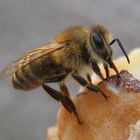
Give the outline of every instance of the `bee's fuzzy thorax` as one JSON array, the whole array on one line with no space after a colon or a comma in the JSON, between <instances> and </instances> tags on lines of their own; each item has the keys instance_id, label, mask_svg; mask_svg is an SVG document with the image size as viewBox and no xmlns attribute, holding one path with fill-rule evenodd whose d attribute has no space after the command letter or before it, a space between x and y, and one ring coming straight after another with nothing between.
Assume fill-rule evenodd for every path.
<instances>
[{"instance_id":1,"label":"bee's fuzzy thorax","mask_svg":"<svg viewBox=\"0 0 140 140\"><path fill-rule=\"evenodd\" d=\"M82 66L88 63L89 63L90 57L90 55L86 47L86 43L89 36L89 31L86 27L82 26L74 26L66 29L53 37L52 40L53 41L57 43L66 43L64 42L69 41L70 43L70 45L62 50L60 51L58 51L53 54L53 58L54 58L56 63L64 63L62 64L66 67L69 67L73 69L78 69L80 67L84 67ZM57 55L57 59L56 57ZM65 54L67 55L64 55Z\"/></svg>"},{"instance_id":2,"label":"bee's fuzzy thorax","mask_svg":"<svg viewBox=\"0 0 140 140\"><path fill-rule=\"evenodd\" d=\"M88 36L88 32L86 28L82 26L73 26L68 28L67 28L63 31L55 35L52 39L52 41L59 43L63 43L68 40L72 42L78 43L78 44L80 43L81 44L86 40Z\"/></svg>"},{"instance_id":3,"label":"bee's fuzzy thorax","mask_svg":"<svg viewBox=\"0 0 140 140\"><path fill-rule=\"evenodd\" d=\"M89 63L90 57L89 53L86 47L84 46L80 48L79 45L77 45L73 43L71 43L69 47L62 49L64 50L58 51L52 54L54 56L52 56L55 62L55 63L59 64L63 64L65 67L76 70L84 66L85 65L87 65ZM64 55L65 54L67 55Z\"/></svg>"}]
</instances>

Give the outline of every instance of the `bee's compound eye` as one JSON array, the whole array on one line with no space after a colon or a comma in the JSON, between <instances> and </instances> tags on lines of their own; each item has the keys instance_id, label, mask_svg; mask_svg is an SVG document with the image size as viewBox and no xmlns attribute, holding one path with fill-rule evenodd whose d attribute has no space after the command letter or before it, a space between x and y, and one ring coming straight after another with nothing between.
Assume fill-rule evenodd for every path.
<instances>
[{"instance_id":1,"label":"bee's compound eye","mask_svg":"<svg viewBox=\"0 0 140 140\"><path fill-rule=\"evenodd\" d=\"M94 43L97 48L103 48L104 46L104 42L101 35L99 33L95 33L92 35L92 39Z\"/></svg>"}]
</instances>

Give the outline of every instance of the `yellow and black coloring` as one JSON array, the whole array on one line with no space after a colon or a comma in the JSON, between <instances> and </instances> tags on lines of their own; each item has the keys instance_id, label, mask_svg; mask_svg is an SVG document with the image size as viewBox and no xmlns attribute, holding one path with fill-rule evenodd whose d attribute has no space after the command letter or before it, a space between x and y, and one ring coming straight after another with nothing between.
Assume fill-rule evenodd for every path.
<instances>
[{"instance_id":1,"label":"yellow and black coloring","mask_svg":"<svg viewBox=\"0 0 140 140\"><path fill-rule=\"evenodd\" d=\"M113 52L111 46L116 40L126 57L129 63L129 59L119 39L117 38L113 39L110 33L104 26L100 25L94 25L90 27L78 26L71 27L66 29L53 37L51 41L47 44L30 51L26 53L22 57L15 61L9 64L4 70L0 72L0 80L12 74L12 80L14 88L24 90L30 90L41 86L55 99L61 102L68 111L75 114L79 123L80 121L78 116L74 105L69 96L69 91L64 83L64 79L70 74L78 83L93 91L100 92L105 98L106 96L101 89L91 83L90 72L86 69L90 68L103 80L104 78L97 63L103 63L106 73L106 77L109 77L109 67L115 70L119 78L119 73L116 67L113 62L112 55ZM60 84L60 88L61 92L51 88L46 84L50 82L56 82ZM84 72L87 77L87 80L80 75L81 72Z\"/></svg>"}]
</instances>

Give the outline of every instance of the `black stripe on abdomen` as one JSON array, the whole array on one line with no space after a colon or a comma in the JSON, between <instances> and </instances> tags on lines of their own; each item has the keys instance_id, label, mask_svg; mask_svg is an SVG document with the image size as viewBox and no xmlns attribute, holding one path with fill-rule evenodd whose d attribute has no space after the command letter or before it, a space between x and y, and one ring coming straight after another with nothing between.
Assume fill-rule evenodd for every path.
<instances>
[{"instance_id":1,"label":"black stripe on abdomen","mask_svg":"<svg viewBox=\"0 0 140 140\"><path fill-rule=\"evenodd\" d=\"M13 84L15 88L25 90L30 90L39 86L40 85L40 81L38 81L38 79L34 76L33 75L31 71L30 70L30 66L29 68L28 66L24 68L15 73L13 77Z\"/></svg>"}]
</instances>

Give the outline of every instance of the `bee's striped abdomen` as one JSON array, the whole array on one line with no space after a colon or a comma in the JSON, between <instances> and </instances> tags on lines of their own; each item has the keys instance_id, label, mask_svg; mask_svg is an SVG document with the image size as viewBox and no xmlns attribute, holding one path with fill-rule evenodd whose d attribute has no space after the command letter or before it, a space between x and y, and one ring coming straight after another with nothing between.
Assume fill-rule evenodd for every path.
<instances>
[{"instance_id":1,"label":"bee's striped abdomen","mask_svg":"<svg viewBox=\"0 0 140 140\"><path fill-rule=\"evenodd\" d=\"M60 64L56 64L48 57L43 57L29 64L18 71L13 75L12 80L14 88L24 90L30 90L39 87L42 83L43 80L51 78L54 78L61 75L65 75L67 73L65 68L61 65Z\"/></svg>"},{"instance_id":2,"label":"bee's striped abdomen","mask_svg":"<svg viewBox=\"0 0 140 140\"><path fill-rule=\"evenodd\" d=\"M38 87L39 85L40 87L41 82L33 73L31 70L30 65L27 66L18 71L13 75L12 80L14 88L19 89L26 90L30 90Z\"/></svg>"}]
</instances>

